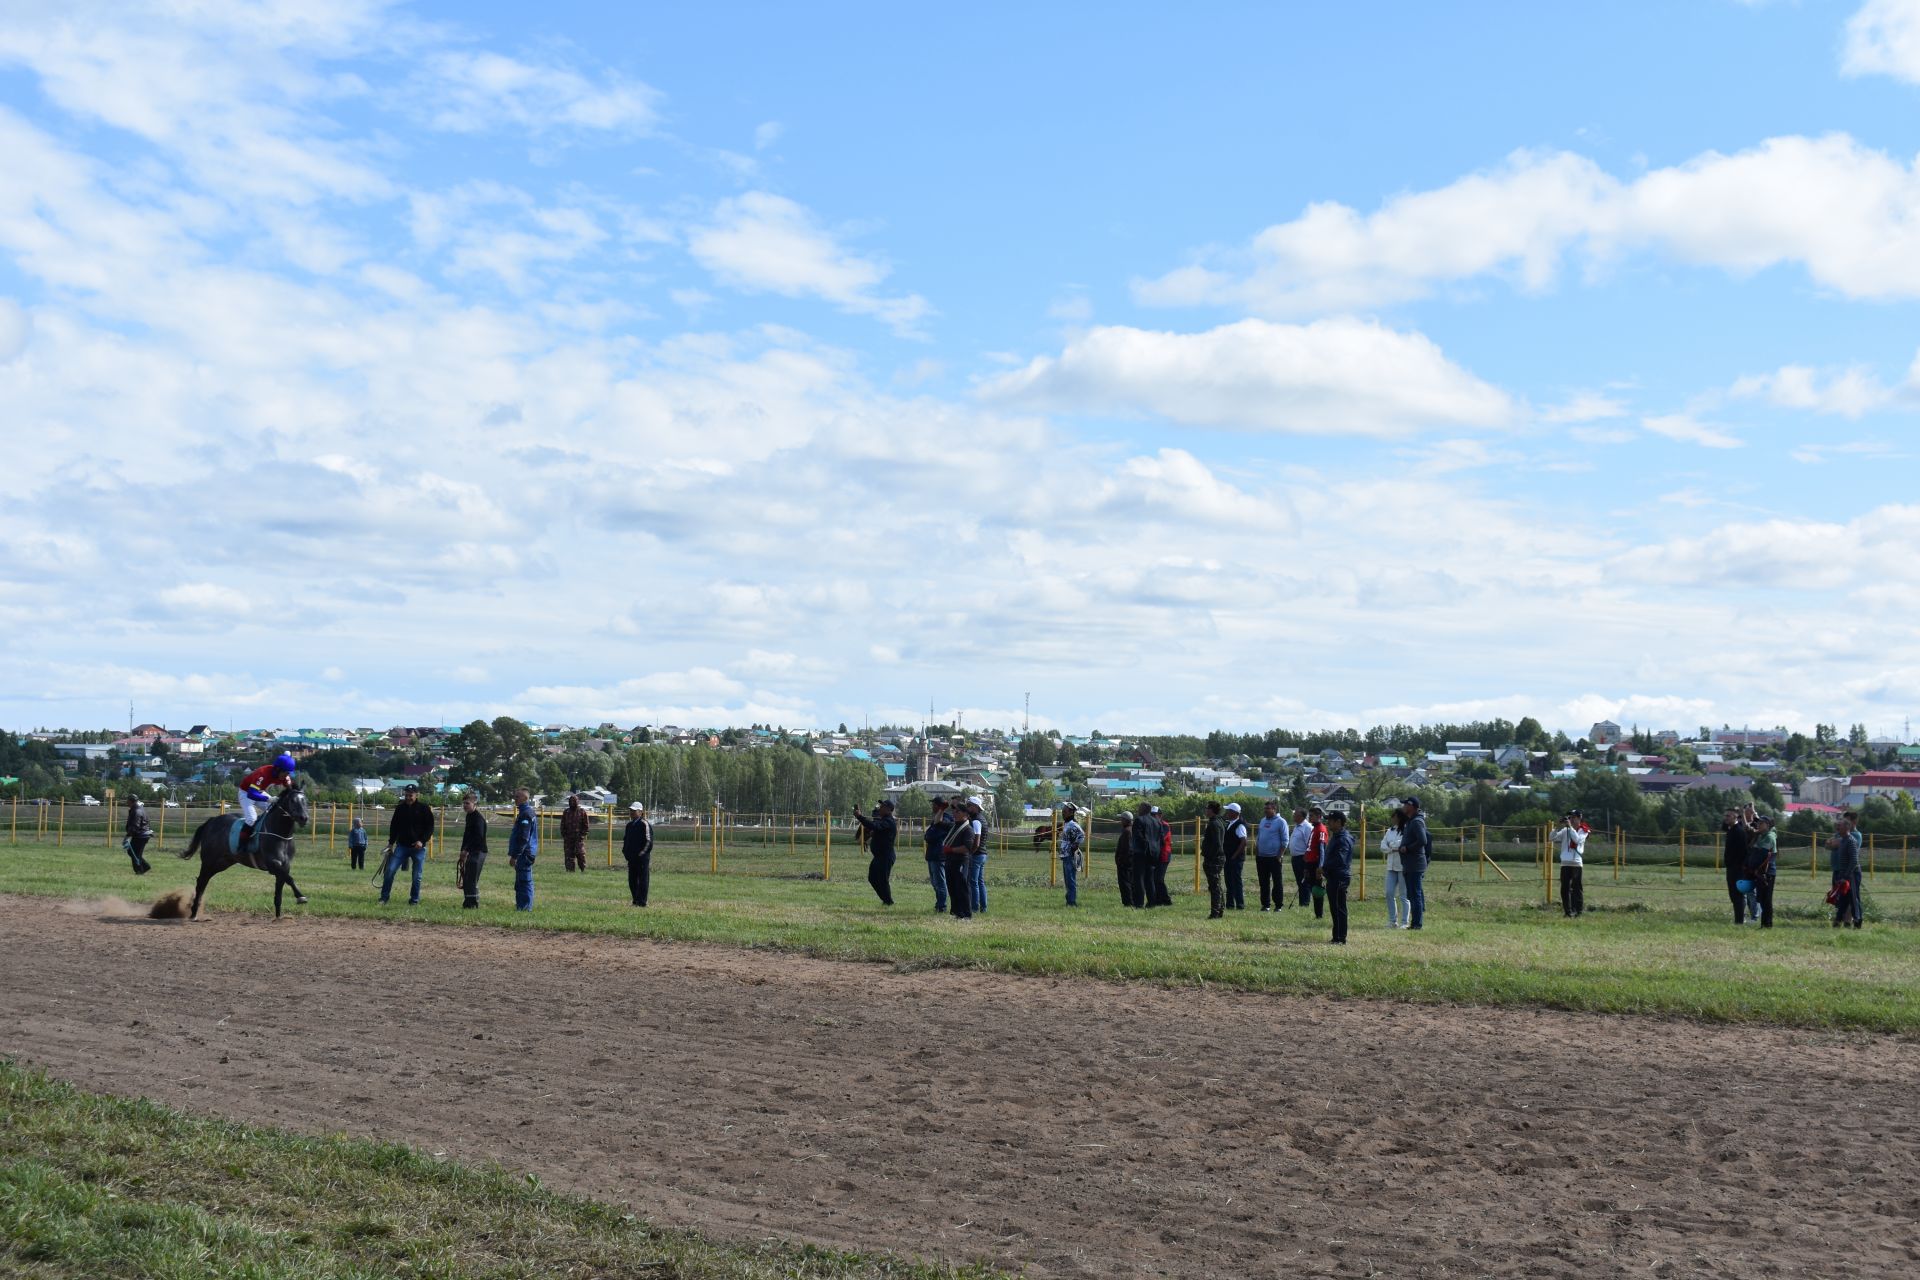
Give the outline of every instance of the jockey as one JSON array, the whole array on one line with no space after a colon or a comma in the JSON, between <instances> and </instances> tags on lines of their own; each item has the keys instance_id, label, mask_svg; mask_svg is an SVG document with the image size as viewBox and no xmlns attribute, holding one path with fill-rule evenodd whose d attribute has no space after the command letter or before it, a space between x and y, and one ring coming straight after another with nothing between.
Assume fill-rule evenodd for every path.
<instances>
[{"instance_id":1,"label":"jockey","mask_svg":"<svg viewBox=\"0 0 1920 1280\"><path fill-rule=\"evenodd\" d=\"M254 770L241 779L238 785L238 801L243 821L243 825L239 836L239 846L244 849L259 818L262 806L270 802L271 798L262 788L275 785L285 788L292 786L296 763L290 753L282 752L270 763Z\"/></svg>"}]
</instances>

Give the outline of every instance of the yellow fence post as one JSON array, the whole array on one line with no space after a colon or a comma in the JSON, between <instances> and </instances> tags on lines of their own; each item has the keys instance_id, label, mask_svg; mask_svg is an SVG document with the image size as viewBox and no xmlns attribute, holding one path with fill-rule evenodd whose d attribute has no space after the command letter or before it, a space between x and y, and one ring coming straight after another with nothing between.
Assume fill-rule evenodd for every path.
<instances>
[{"instance_id":1,"label":"yellow fence post","mask_svg":"<svg viewBox=\"0 0 1920 1280\"><path fill-rule=\"evenodd\" d=\"M107 847L111 847L112 822L111 817L115 795L114 789L109 788L105 790L105 805L103 812L105 819L103 826L103 844Z\"/></svg>"},{"instance_id":2,"label":"yellow fence post","mask_svg":"<svg viewBox=\"0 0 1920 1280\"><path fill-rule=\"evenodd\" d=\"M1544 901L1550 905L1553 901L1553 881L1551 865L1549 827L1543 823L1540 829L1541 867L1542 871Z\"/></svg>"},{"instance_id":3,"label":"yellow fence post","mask_svg":"<svg viewBox=\"0 0 1920 1280\"><path fill-rule=\"evenodd\" d=\"M1686 863L1686 829L1682 826L1679 832L1679 880L1683 882L1685 877Z\"/></svg>"},{"instance_id":4,"label":"yellow fence post","mask_svg":"<svg viewBox=\"0 0 1920 1280\"><path fill-rule=\"evenodd\" d=\"M59 824L56 836L56 847L63 845L64 837L64 816L65 800L62 796L59 806Z\"/></svg>"},{"instance_id":5,"label":"yellow fence post","mask_svg":"<svg viewBox=\"0 0 1920 1280\"><path fill-rule=\"evenodd\" d=\"M1875 833L1869 832L1867 848L1868 848L1867 875L1871 877L1876 877L1875 864Z\"/></svg>"},{"instance_id":6,"label":"yellow fence post","mask_svg":"<svg viewBox=\"0 0 1920 1280\"><path fill-rule=\"evenodd\" d=\"M1809 833L1809 843L1810 879L1817 879L1819 842L1817 833Z\"/></svg>"},{"instance_id":7,"label":"yellow fence post","mask_svg":"<svg viewBox=\"0 0 1920 1280\"><path fill-rule=\"evenodd\" d=\"M164 846L165 837L166 809L167 796L163 793L161 797L161 811L156 840L160 846Z\"/></svg>"},{"instance_id":8,"label":"yellow fence post","mask_svg":"<svg viewBox=\"0 0 1920 1280\"><path fill-rule=\"evenodd\" d=\"M337 825L337 803L329 803L329 855L334 856L337 851L336 829Z\"/></svg>"},{"instance_id":9,"label":"yellow fence post","mask_svg":"<svg viewBox=\"0 0 1920 1280\"><path fill-rule=\"evenodd\" d=\"M10 831L10 843L17 844L17 823L20 800L17 795L12 802L11 824Z\"/></svg>"},{"instance_id":10,"label":"yellow fence post","mask_svg":"<svg viewBox=\"0 0 1920 1280\"><path fill-rule=\"evenodd\" d=\"M1616 883L1619 881L1624 851L1624 832L1622 828L1616 827L1614 845L1613 878Z\"/></svg>"},{"instance_id":11,"label":"yellow fence post","mask_svg":"<svg viewBox=\"0 0 1920 1280\"><path fill-rule=\"evenodd\" d=\"M1478 841L1477 878L1483 882L1486 862L1485 824L1483 820L1478 826Z\"/></svg>"},{"instance_id":12,"label":"yellow fence post","mask_svg":"<svg viewBox=\"0 0 1920 1280\"><path fill-rule=\"evenodd\" d=\"M1900 873L1904 879L1907 872L1907 859L1909 836L1903 833L1901 847L1901 860Z\"/></svg>"},{"instance_id":13,"label":"yellow fence post","mask_svg":"<svg viewBox=\"0 0 1920 1280\"><path fill-rule=\"evenodd\" d=\"M831 865L831 811L825 811L823 815L824 831L823 860L823 880L830 881Z\"/></svg>"},{"instance_id":14,"label":"yellow fence post","mask_svg":"<svg viewBox=\"0 0 1920 1280\"><path fill-rule=\"evenodd\" d=\"M790 813L789 818L790 842L790 856L797 856L797 815Z\"/></svg>"},{"instance_id":15,"label":"yellow fence post","mask_svg":"<svg viewBox=\"0 0 1920 1280\"><path fill-rule=\"evenodd\" d=\"M606 862L609 869L613 867L613 835L614 823L619 811L617 807L608 814L605 821L606 835Z\"/></svg>"},{"instance_id":16,"label":"yellow fence post","mask_svg":"<svg viewBox=\"0 0 1920 1280\"><path fill-rule=\"evenodd\" d=\"M710 874L717 874L718 870L720 843L720 818L718 808L716 804L711 811L710 852Z\"/></svg>"}]
</instances>

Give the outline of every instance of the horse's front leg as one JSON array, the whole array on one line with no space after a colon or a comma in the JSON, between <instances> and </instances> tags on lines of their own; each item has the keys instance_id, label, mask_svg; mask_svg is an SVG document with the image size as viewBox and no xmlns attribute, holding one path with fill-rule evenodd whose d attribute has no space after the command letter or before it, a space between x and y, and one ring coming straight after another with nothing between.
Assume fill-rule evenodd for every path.
<instances>
[{"instance_id":1,"label":"horse's front leg","mask_svg":"<svg viewBox=\"0 0 1920 1280\"><path fill-rule=\"evenodd\" d=\"M307 897L300 891L291 876L289 871L283 878L286 886L292 890L295 896L296 905L306 905L308 901Z\"/></svg>"},{"instance_id":2,"label":"horse's front leg","mask_svg":"<svg viewBox=\"0 0 1920 1280\"><path fill-rule=\"evenodd\" d=\"M275 894L274 899L275 919L278 920L282 915L282 895L287 882L284 876L277 875L275 882Z\"/></svg>"},{"instance_id":3,"label":"horse's front leg","mask_svg":"<svg viewBox=\"0 0 1920 1280\"><path fill-rule=\"evenodd\" d=\"M197 878L188 919L191 921L197 919L206 886L215 873L215 869L209 868L204 862Z\"/></svg>"}]
</instances>

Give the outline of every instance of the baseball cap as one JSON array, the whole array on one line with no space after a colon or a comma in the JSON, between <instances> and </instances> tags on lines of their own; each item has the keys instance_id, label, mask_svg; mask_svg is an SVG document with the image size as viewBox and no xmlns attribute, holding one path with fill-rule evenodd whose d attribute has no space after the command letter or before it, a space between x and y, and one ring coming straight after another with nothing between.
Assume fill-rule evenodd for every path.
<instances>
[{"instance_id":1,"label":"baseball cap","mask_svg":"<svg viewBox=\"0 0 1920 1280\"><path fill-rule=\"evenodd\" d=\"M984 800L979 796L975 795L968 797L966 803L971 806L978 807L984 807Z\"/></svg>"},{"instance_id":2,"label":"baseball cap","mask_svg":"<svg viewBox=\"0 0 1920 1280\"><path fill-rule=\"evenodd\" d=\"M643 811L645 806L642 802L636 801L629 805L630 811L638 812Z\"/></svg>"},{"instance_id":3,"label":"baseball cap","mask_svg":"<svg viewBox=\"0 0 1920 1280\"><path fill-rule=\"evenodd\" d=\"M1226 812L1241 813L1241 807L1239 803L1235 802L1230 802L1223 807Z\"/></svg>"}]
</instances>

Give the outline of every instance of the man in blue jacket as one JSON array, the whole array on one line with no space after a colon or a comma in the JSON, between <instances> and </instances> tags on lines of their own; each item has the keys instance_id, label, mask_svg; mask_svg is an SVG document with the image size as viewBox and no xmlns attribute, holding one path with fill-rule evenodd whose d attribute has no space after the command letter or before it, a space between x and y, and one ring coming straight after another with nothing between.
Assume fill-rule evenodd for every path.
<instances>
[{"instance_id":1,"label":"man in blue jacket","mask_svg":"<svg viewBox=\"0 0 1920 1280\"><path fill-rule=\"evenodd\" d=\"M948 910L948 881L944 853L944 845L954 826L954 819L946 798L936 798L932 800L932 815L923 834L924 854L930 882L935 896L935 914L942 914Z\"/></svg>"},{"instance_id":2,"label":"man in blue jacket","mask_svg":"<svg viewBox=\"0 0 1920 1280\"><path fill-rule=\"evenodd\" d=\"M1410 930L1419 930L1423 927L1424 903L1423 876L1431 854L1431 838L1421 810L1421 801L1416 797L1408 797L1403 802L1402 811L1405 816L1400 852L1402 875L1410 911Z\"/></svg>"},{"instance_id":3,"label":"man in blue jacket","mask_svg":"<svg viewBox=\"0 0 1920 1280\"><path fill-rule=\"evenodd\" d=\"M539 842L538 822L527 789L521 788L515 791L516 817L509 836L508 859L515 872L514 890L516 911L532 911L534 895L532 872L537 855Z\"/></svg>"},{"instance_id":4,"label":"man in blue jacket","mask_svg":"<svg viewBox=\"0 0 1920 1280\"><path fill-rule=\"evenodd\" d=\"M1324 888L1332 926L1331 943L1343 945L1347 942L1348 916L1348 892L1355 849L1355 836L1347 828L1346 813L1336 810L1327 814L1328 835L1318 868L1318 881Z\"/></svg>"}]
</instances>

